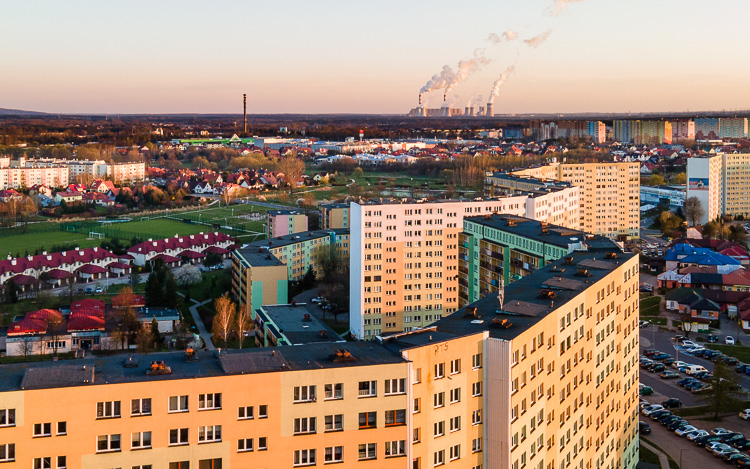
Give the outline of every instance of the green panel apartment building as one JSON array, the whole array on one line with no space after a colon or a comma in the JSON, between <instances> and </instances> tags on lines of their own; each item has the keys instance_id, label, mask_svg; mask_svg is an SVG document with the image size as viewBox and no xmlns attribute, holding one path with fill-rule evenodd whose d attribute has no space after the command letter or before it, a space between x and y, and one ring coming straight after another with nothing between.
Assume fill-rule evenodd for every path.
<instances>
[{"instance_id":1,"label":"green panel apartment building","mask_svg":"<svg viewBox=\"0 0 750 469\"><path fill-rule=\"evenodd\" d=\"M493 214L482 216L464 218L463 231L459 236L459 306L463 307L498 290L501 280L505 285L524 277L548 264L561 258L574 251L605 251L620 250L616 243L602 236L587 234L583 232L518 216Z\"/></svg>"}]
</instances>

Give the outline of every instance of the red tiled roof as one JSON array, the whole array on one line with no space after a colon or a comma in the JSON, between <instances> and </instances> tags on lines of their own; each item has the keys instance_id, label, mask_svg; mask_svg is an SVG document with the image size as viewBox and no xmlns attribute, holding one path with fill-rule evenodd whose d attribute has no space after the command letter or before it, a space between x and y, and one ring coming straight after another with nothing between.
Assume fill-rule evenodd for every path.
<instances>
[{"instance_id":1,"label":"red tiled roof","mask_svg":"<svg viewBox=\"0 0 750 469\"><path fill-rule=\"evenodd\" d=\"M226 254L230 252L228 249L223 248L219 246L210 246L203 252L218 254Z\"/></svg>"},{"instance_id":2,"label":"red tiled roof","mask_svg":"<svg viewBox=\"0 0 750 469\"><path fill-rule=\"evenodd\" d=\"M8 259L0 260L0 275L8 272L21 273L28 269L39 270L53 269L58 268L63 265L69 265L79 262L84 264L99 260L115 259L116 257L109 251L99 248L87 248L89 249L76 250L44 254L14 259Z\"/></svg>"},{"instance_id":3,"label":"red tiled roof","mask_svg":"<svg viewBox=\"0 0 750 469\"><path fill-rule=\"evenodd\" d=\"M190 259L196 259L206 257L206 254L186 249L186 250L181 251L178 255L181 257L186 257Z\"/></svg>"},{"instance_id":4,"label":"red tiled roof","mask_svg":"<svg viewBox=\"0 0 750 469\"><path fill-rule=\"evenodd\" d=\"M135 304L129 305L125 305L119 296L114 296L112 299L112 306L116 308L127 306L132 306L136 307L145 306L145 300L144 296L140 295L133 295L133 303Z\"/></svg>"},{"instance_id":5,"label":"red tiled roof","mask_svg":"<svg viewBox=\"0 0 750 469\"><path fill-rule=\"evenodd\" d=\"M166 263L169 263L180 262L180 259L176 257L165 254L160 254L153 257L152 260L159 260L159 259Z\"/></svg>"},{"instance_id":6,"label":"red tiled roof","mask_svg":"<svg viewBox=\"0 0 750 469\"><path fill-rule=\"evenodd\" d=\"M101 300L90 298L85 298L87 299L78 300L72 303L70 308L72 314L81 310L105 310L105 302Z\"/></svg>"},{"instance_id":7,"label":"red tiled roof","mask_svg":"<svg viewBox=\"0 0 750 469\"><path fill-rule=\"evenodd\" d=\"M91 274L104 273L108 270L104 268L97 265L91 264L86 264L77 269L76 271L79 272Z\"/></svg>"},{"instance_id":8,"label":"red tiled roof","mask_svg":"<svg viewBox=\"0 0 750 469\"><path fill-rule=\"evenodd\" d=\"M102 311L91 309L85 309L70 315L68 322L68 331L99 330L104 330L105 328L104 312Z\"/></svg>"},{"instance_id":9,"label":"red tiled roof","mask_svg":"<svg viewBox=\"0 0 750 469\"><path fill-rule=\"evenodd\" d=\"M62 279L74 277L74 274L68 271L61 269L53 269L49 271L48 270L48 274L51 279Z\"/></svg>"},{"instance_id":10,"label":"red tiled roof","mask_svg":"<svg viewBox=\"0 0 750 469\"><path fill-rule=\"evenodd\" d=\"M190 249L197 246L210 245L232 240L232 238L224 233L214 232L215 233L199 234L179 237L179 236L159 240L144 242L131 247L127 252L133 254L148 254L152 252L162 253L169 249L173 250L182 249Z\"/></svg>"},{"instance_id":11,"label":"red tiled roof","mask_svg":"<svg viewBox=\"0 0 750 469\"><path fill-rule=\"evenodd\" d=\"M7 334L9 336L33 334L41 334L46 333L50 319L56 319L62 322L62 314L60 311L48 309L43 309L33 312L27 313L25 317L19 321L15 321L9 326Z\"/></svg>"},{"instance_id":12,"label":"red tiled roof","mask_svg":"<svg viewBox=\"0 0 750 469\"><path fill-rule=\"evenodd\" d=\"M16 285L33 285L39 283L38 279L32 276L22 274L14 275L11 279Z\"/></svg>"},{"instance_id":13,"label":"red tiled roof","mask_svg":"<svg viewBox=\"0 0 750 469\"><path fill-rule=\"evenodd\" d=\"M126 269L130 268L130 265L124 263L116 262L112 262L110 263L105 266L109 269Z\"/></svg>"}]
</instances>

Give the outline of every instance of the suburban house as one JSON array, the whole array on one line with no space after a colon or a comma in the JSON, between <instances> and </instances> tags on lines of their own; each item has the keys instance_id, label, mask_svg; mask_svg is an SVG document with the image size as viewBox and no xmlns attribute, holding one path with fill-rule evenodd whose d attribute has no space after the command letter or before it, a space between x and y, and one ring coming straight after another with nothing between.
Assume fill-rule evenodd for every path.
<instances>
[{"instance_id":1,"label":"suburban house","mask_svg":"<svg viewBox=\"0 0 750 469\"><path fill-rule=\"evenodd\" d=\"M159 255L165 255L193 263L209 254L208 248L218 247L229 252L234 248L234 239L224 233L216 232L213 233L179 236L154 241L151 237L145 242L135 245L128 249L127 253L133 257L135 265L142 266Z\"/></svg>"}]
</instances>

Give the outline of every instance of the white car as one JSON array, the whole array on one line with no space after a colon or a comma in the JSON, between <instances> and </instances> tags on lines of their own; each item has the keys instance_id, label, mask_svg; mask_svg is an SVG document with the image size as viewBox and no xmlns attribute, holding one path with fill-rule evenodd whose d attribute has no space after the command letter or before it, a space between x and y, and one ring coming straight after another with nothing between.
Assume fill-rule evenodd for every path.
<instances>
[{"instance_id":1,"label":"white car","mask_svg":"<svg viewBox=\"0 0 750 469\"><path fill-rule=\"evenodd\" d=\"M102 286L97 286L95 289L95 293L102 293L104 290Z\"/></svg>"},{"instance_id":2,"label":"white car","mask_svg":"<svg viewBox=\"0 0 750 469\"><path fill-rule=\"evenodd\" d=\"M718 427L711 430L711 433L715 435L720 436L731 433L733 432L722 427Z\"/></svg>"},{"instance_id":3,"label":"white car","mask_svg":"<svg viewBox=\"0 0 750 469\"><path fill-rule=\"evenodd\" d=\"M700 347L699 344L696 343L690 340L685 340L680 344L685 348L693 348Z\"/></svg>"},{"instance_id":4,"label":"white car","mask_svg":"<svg viewBox=\"0 0 750 469\"><path fill-rule=\"evenodd\" d=\"M701 437L706 436L710 435L708 434L710 433L704 430L698 430L692 432L685 436L687 436L688 441L693 441Z\"/></svg>"},{"instance_id":5,"label":"white car","mask_svg":"<svg viewBox=\"0 0 750 469\"><path fill-rule=\"evenodd\" d=\"M694 432L698 430L695 426L691 425L686 425L688 426L681 427L675 430L674 433L680 437L685 436L689 433Z\"/></svg>"},{"instance_id":6,"label":"white car","mask_svg":"<svg viewBox=\"0 0 750 469\"><path fill-rule=\"evenodd\" d=\"M725 344L730 345L734 345L735 343L735 341L733 337L731 336L727 336L725 339Z\"/></svg>"},{"instance_id":7,"label":"white car","mask_svg":"<svg viewBox=\"0 0 750 469\"><path fill-rule=\"evenodd\" d=\"M664 410L664 407L661 405L653 405L645 407L641 410L641 411L643 415L648 416L653 413L660 410Z\"/></svg>"},{"instance_id":8,"label":"white car","mask_svg":"<svg viewBox=\"0 0 750 469\"><path fill-rule=\"evenodd\" d=\"M750 409L745 409L739 413L739 417L745 420L746 420L750 419Z\"/></svg>"},{"instance_id":9,"label":"white car","mask_svg":"<svg viewBox=\"0 0 750 469\"><path fill-rule=\"evenodd\" d=\"M686 362L680 361L676 361L671 364L671 366L674 368L679 370L682 366L683 367L690 365Z\"/></svg>"}]
</instances>

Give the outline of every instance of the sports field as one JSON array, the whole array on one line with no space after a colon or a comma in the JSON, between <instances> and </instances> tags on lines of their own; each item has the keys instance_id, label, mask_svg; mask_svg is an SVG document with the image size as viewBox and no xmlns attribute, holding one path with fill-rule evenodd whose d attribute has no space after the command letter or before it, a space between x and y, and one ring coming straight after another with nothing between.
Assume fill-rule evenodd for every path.
<instances>
[{"instance_id":1,"label":"sports field","mask_svg":"<svg viewBox=\"0 0 750 469\"><path fill-rule=\"evenodd\" d=\"M44 250L50 250L54 244L75 244L81 248L87 248L101 245L102 240L96 239L87 239L87 234L60 232L49 232L47 233L31 233L0 237L0 258L5 259L9 252L14 257L17 253L23 256L28 249L29 254L33 254L38 248L40 252Z\"/></svg>"}]
</instances>

